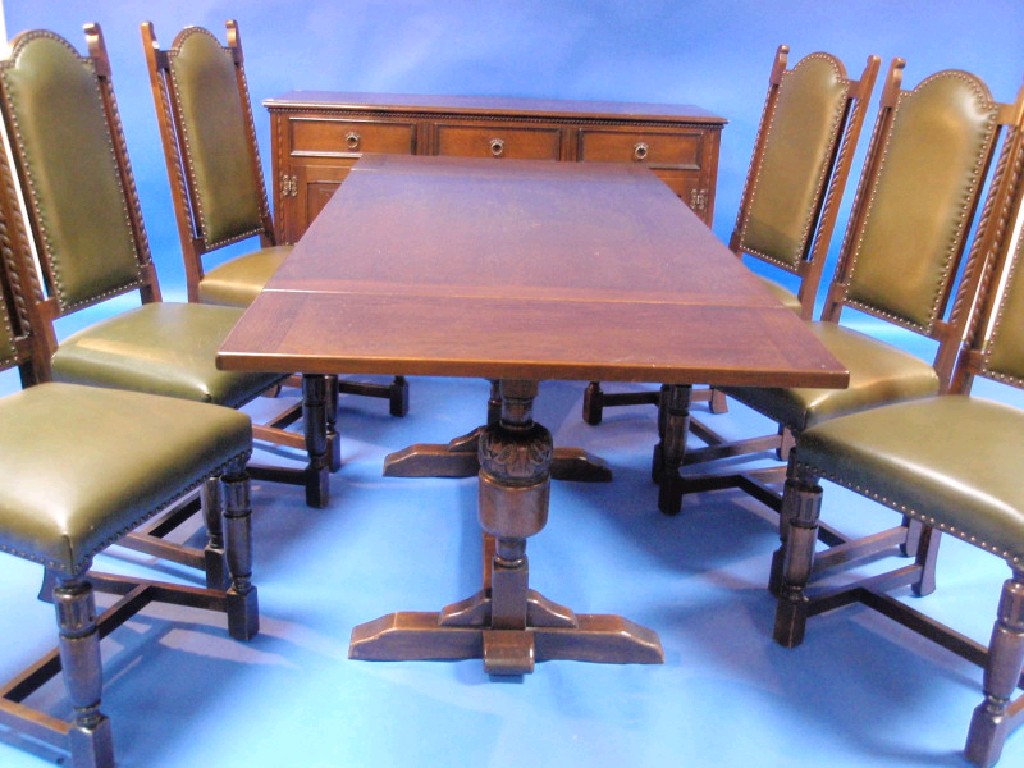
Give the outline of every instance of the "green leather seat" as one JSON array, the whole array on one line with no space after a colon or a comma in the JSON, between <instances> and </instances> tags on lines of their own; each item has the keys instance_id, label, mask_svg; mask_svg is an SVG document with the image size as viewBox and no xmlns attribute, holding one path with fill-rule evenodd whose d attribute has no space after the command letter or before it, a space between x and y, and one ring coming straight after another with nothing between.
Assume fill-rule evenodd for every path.
<instances>
[{"instance_id":1,"label":"green leather seat","mask_svg":"<svg viewBox=\"0 0 1024 768\"><path fill-rule=\"evenodd\" d=\"M751 407L799 432L825 420L886 403L921 398L938 394L940 385L938 376L933 366L914 355L851 329L828 322L814 322L810 327L818 338L851 371L848 389L782 388L724 388L725 392Z\"/></svg>"},{"instance_id":2,"label":"green leather seat","mask_svg":"<svg viewBox=\"0 0 1024 768\"><path fill-rule=\"evenodd\" d=\"M927 523L1018 564L1024 564L1024 485L1021 481L1020 451L1024 434L1024 412L1003 403L951 395L914 402L902 403L829 421L803 432L797 452L797 462L813 467L815 473L861 492Z\"/></svg>"},{"instance_id":3,"label":"green leather seat","mask_svg":"<svg viewBox=\"0 0 1024 768\"><path fill-rule=\"evenodd\" d=\"M198 285L199 301L207 304L240 307L247 307L259 294L266 283L275 273L291 250L291 246L271 246L232 259L206 272Z\"/></svg>"},{"instance_id":4,"label":"green leather seat","mask_svg":"<svg viewBox=\"0 0 1024 768\"><path fill-rule=\"evenodd\" d=\"M252 437L251 422L245 414L226 408L136 393L65 384L40 384L0 400L0 545L4 550L69 575L79 573L94 555L181 494L197 486L232 460L249 453Z\"/></svg>"},{"instance_id":5,"label":"green leather seat","mask_svg":"<svg viewBox=\"0 0 1024 768\"><path fill-rule=\"evenodd\" d=\"M243 312L241 308L185 303L158 302L144 305L82 330L63 341L52 357L53 380L138 391L234 407L242 405L280 381L282 375L271 373L244 373L218 370L215 365L217 349Z\"/></svg>"}]
</instances>

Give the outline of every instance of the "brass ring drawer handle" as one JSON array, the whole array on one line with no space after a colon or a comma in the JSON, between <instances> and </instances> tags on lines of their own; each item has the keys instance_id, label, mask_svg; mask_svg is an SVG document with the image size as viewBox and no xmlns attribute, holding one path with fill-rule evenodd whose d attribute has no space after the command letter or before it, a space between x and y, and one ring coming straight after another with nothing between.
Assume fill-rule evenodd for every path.
<instances>
[{"instance_id":1,"label":"brass ring drawer handle","mask_svg":"<svg viewBox=\"0 0 1024 768\"><path fill-rule=\"evenodd\" d=\"M647 159L649 152L649 145L645 142L636 142L633 151L633 157L635 161L641 162Z\"/></svg>"},{"instance_id":2,"label":"brass ring drawer handle","mask_svg":"<svg viewBox=\"0 0 1024 768\"><path fill-rule=\"evenodd\" d=\"M493 157L501 157L504 152L505 143L503 139L499 138L492 138L489 143L491 153Z\"/></svg>"},{"instance_id":3,"label":"brass ring drawer handle","mask_svg":"<svg viewBox=\"0 0 1024 768\"><path fill-rule=\"evenodd\" d=\"M345 135L347 150L354 151L359 149L361 142L361 136L358 132L352 131Z\"/></svg>"}]
</instances>

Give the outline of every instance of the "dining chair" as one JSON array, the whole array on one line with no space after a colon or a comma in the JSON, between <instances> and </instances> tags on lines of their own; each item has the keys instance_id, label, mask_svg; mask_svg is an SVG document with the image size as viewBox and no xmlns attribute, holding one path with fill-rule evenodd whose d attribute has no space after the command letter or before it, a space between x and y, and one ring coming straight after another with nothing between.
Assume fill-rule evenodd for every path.
<instances>
[{"instance_id":1,"label":"dining chair","mask_svg":"<svg viewBox=\"0 0 1024 768\"><path fill-rule=\"evenodd\" d=\"M983 700L974 711L966 742L966 758L978 767L994 765L1009 734L1024 721L1024 675L1024 488L1020 481L1024 412L1018 406L970 395L976 377L988 378L1009 391L1024 387L1024 104L1018 100L1016 123L998 165L994 190L984 210L975 247L985 258L969 261L964 280L981 288L976 300L965 290L956 311L968 316L966 342L957 360L948 394L899 403L824 421L805 430L790 456L783 506L785 536L772 570L778 600L773 635L777 643L792 648L803 642L807 618L853 603L865 604L984 668ZM814 540L822 503L822 478L923 523L922 541L916 563L847 584L822 586L815 576ZM906 605L888 593L909 585L919 595L926 562L934 559L940 530L1006 560L1012 575L1003 585L990 642L987 648Z\"/></svg>"},{"instance_id":2,"label":"dining chair","mask_svg":"<svg viewBox=\"0 0 1024 768\"><path fill-rule=\"evenodd\" d=\"M30 237L18 244L17 258L38 266L43 278L38 290L24 292L25 310L33 319L36 378L161 395L237 408L270 389L284 377L280 374L226 372L215 368L216 351L243 311L239 308L163 301L148 244L110 79L110 68L98 25L85 26L90 55L83 58L67 40L43 29L22 33L13 40L10 57L0 62L0 101L14 165L9 187L0 193L25 202ZM327 485L325 421L321 388L307 399L310 465L303 469L252 466L253 477L305 485L307 504L322 504ZM224 563L203 550L173 544L165 538L167 528L195 505L190 502L154 528L133 533L133 547L205 570L209 586L225 583ZM57 344L54 321L106 302L113 316L82 328ZM118 313L112 299L137 293L142 305ZM216 513L210 508L205 513L208 534L213 541L219 536ZM262 439L276 432L257 424L253 434Z\"/></svg>"},{"instance_id":3,"label":"dining chair","mask_svg":"<svg viewBox=\"0 0 1024 768\"><path fill-rule=\"evenodd\" d=\"M820 320L809 324L819 341L850 369L850 387L840 390L797 388L725 388L726 394L779 424L782 449L798 441L803 430L838 416L890 403L935 395L947 388L963 330L947 316L964 252L1000 134L1011 119L1014 106L996 102L981 79L961 70L946 70L927 77L911 90L901 89L903 60L893 60L880 99L878 114L834 274ZM776 487L785 478L785 463L766 466L733 465L722 470L700 462L699 449L685 459L696 464L669 478L677 495L737 486L778 511L782 502ZM884 327L908 339L922 339L936 350L930 362L887 340ZM903 538L903 550L912 555L916 535L898 527L890 535ZM870 324L839 323L844 310L855 311L854 321L873 318ZM844 536L832 531L828 544L842 544Z\"/></svg>"},{"instance_id":4,"label":"dining chair","mask_svg":"<svg viewBox=\"0 0 1024 768\"><path fill-rule=\"evenodd\" d=\"M226 612L229 635L241 641L254 637L259 629L257 594L251 575L250 482L245 466L252 447L251 421L244 413L210 404L129 391L43 381L37 366L46 347L34 337L46 328L34 324L26 296L35 290L36 272L15 256L26 237L19 207L11 205L13 186L6 161L0 164L0 251L0 369L19 368L24 389L0 399L0 551L42 565L53 578L53 587L42 597L55 605L59 647L0 686L0 722L6 730L69 752L74 767L111 768L115 763L110 721L101 710L102 678L100 640L152 602ZM213 481L223 489L215 516L227 536L217 543L228 567L228 588L201 588L91 572L93 558L128 532ZM60 675L73 716L67 721L28 702L32 694ZM97 618L95 589L121 596ZM17 601L10 588L4 599Z\"/></svg>"},{"instance_id":5,"label":"dining chair","mask_svg":"<svg viewBox=\"0 0 1024 768\"><path fill-rule=\"evenodd\" d=\"M202 27L188 27L179 32L169 49L160 49L152 22L142 22L141 31L184 260L189 301L247 307L291 251L291 245L278 244L268 201L244 69L242 47L237 21L226 21L227 45L222 45L212 32ZM387 399L392 416L404 416L408 411L408 383L404 376L395 376L389 385L331 377L329 416L333 423L334 400L339 392ZM229 245L259 237L259 249L230 258L207 270L205 263L209 255Z\"/></svg>"},{"instance_id":6,"label":"dining chair","mask_svg":"<svg viewBox=\"0 0 1024 768\"><path fill-rule=\"evenodd\" d=\"M761 278L782 303L810 319L842 197L865 116L866 106L879 72L880 58L870 55L858 80L850 79L842 62L830 53L813 52L788 68L789 47L781 44L776 51L762 114L729 248L739 257L745 254L780 272L795 276L798 286L796 294L770 278ZM591 382L584 393L583 418L589 425L601 424L604 407L661 402L660 391L606 393L598 382ZM712 413L726 411L725 395L718 389L693 390L691 400L708 399ZM697 435L712 443L724 442L713 431L691 418L691 427Z\"/></svg>"}]
</instances>

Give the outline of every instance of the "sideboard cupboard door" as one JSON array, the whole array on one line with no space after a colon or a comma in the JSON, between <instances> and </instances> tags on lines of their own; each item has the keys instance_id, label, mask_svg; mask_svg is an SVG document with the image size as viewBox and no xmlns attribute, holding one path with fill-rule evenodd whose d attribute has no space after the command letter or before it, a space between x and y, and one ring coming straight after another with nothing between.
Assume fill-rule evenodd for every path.
<instances>
[{"instance_id":1,"label":"sideboard cupboard door","mask_svg":"<svg viewBox=\"0 0 1024 768\"><path fill-rule=\"evenodd\" d=\"M322 208L358 158L365 152L397 154L416 154L417 123L407 120L368 119L364 117L340 118L329 113L316 111L272 120L274 175L275 227L282 242L295 242Z\"/></svg>"},{"instance_id":2,"label":"sideboard cupboard door","mask_svg":"<svg viewBox=\"0 0 1024 768\"><path fill-rule=\"evenodd\" d=\"M432 154L520 159L645 163L708 224L712 222L721 131L726 120L695 106L506 98L299 91L263 102L271 117L274 215L276 231L280 242L297 242L362 153Z\"/></svg>"}]
</instances>

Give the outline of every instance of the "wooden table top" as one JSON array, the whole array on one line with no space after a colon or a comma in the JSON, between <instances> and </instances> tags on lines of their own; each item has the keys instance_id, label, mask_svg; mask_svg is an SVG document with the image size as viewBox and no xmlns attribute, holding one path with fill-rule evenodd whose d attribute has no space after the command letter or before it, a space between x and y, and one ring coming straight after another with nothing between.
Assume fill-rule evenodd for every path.
<instances>
[{"instance_id":1,"label":"wooden table top","mask_svg":"<svg viewBox=\"0 0 1024 768\"><path fill-rule=\"evenodd\" d=\"M731 385L844 387L849 379L844 367L820 345L793 311L784 308L687 207L646 168L621 164L574 163L410 156L365 155L222 345L217 364L226 369L316 373L364 373L540 379L614 380Z\"/></svg>"},{"instance_id":2,"label":"wooden table top","mask_svg":"<svg viewBox=\"0 0 1024 768\"><path fill-rule=\"evenodd\" d=\"M559 100L534 98L409 94L369 92L293 91L264 101L263 105L269 109L321 109L327 107L354 111L400 113L441 113L456 110L463 114L476 112L487 115L528 116L559 116L572 115L587 119L624 119L703 123L723 126L727 121L722 117L695 105L605 101Z\"/></svg>"}]
</instances>

